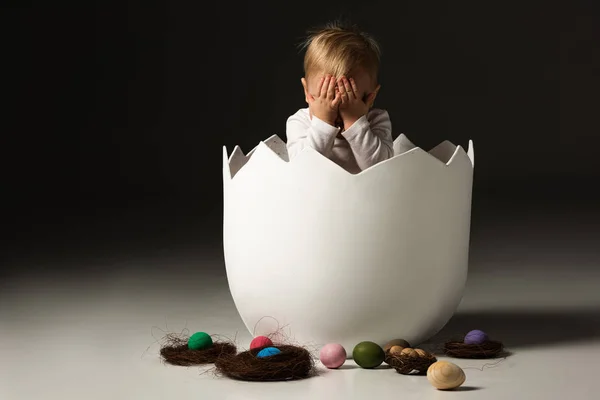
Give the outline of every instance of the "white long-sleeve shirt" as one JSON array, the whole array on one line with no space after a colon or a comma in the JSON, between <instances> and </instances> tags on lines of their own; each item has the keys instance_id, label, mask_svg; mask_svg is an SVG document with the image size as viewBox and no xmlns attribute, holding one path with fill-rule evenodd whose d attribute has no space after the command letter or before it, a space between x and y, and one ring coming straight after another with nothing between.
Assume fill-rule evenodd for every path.
<instances>
[{"instance_id":1,"label":"white long-sleeve shirt","mask_svg":"<svg viewBox=\"0 0 600 400\"><path fill-rule=\"evenodd\" d=\"M351 173L357 173L393 156L393 143L391 122L387 111L379 109L371 109L367 114L356 121L352 126L340 133L341 128L330 125L314 116L310 117L308 107L299 110L288 118L286 125L287 147L290 160L294 157L305 147L310 147L327 157Z\"/></svg>"}]
</instances>

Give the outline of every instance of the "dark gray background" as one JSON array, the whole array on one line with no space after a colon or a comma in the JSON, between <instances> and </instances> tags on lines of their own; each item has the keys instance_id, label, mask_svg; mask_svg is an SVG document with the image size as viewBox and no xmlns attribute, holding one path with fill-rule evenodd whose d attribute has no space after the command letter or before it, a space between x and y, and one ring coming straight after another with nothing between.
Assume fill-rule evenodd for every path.
<instances>
[{"instance_id":1,"label":"dark gray background","mask_svg":"<svg viewBox=\"0 0 600 400\"><path fill-rule=\"evenodd\" d=\"M402 132L426 149L445 139L464 146L473 138L477 157L473 202L473 241L495 219L509 225L532 215L576 215L584 221L597 209L598 196L594 192L599 180L600 38L597 8L592 0L554 3L525 1L516 5L475 1L441 2L342 1L283 3L122 2L120 6L98 5L61 6L54 3L43 6L7 5L1 14L3 81L2 140L5 247L4 274L26 270L23 259L98 257L166 249L211 247L218 255L222 231L221 146L240 145L246 152L273 133L285 138L285 120L304 105L301 87L302 55L296 47L308 28L341 16L348 17L379 40L383 50L380 93L375 106L389 110L396 136ZM547 234L565 235L561 227L552 225Z\"/></svg>"}]
</instances>

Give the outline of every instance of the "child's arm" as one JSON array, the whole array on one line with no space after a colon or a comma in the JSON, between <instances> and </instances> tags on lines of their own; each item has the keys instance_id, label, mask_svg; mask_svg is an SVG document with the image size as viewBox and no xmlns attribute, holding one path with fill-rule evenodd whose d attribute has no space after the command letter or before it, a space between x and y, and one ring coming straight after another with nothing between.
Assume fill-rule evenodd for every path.
<instances>
[{"instance_id":1,"label":"child's arm","mask_svg":"<svg viewBox=\"0 0 600 400\"><path fill-rule=\"evenodd\" d=\"M361 170L363 170L382 161L393 157L393 150L392 127L388 112L384 110L372 110L368 115L364 115L354 122L349 128L342 132L342 134L348 142L355 157L357 163Z\"/></svg>"},{"instance_id":2,"label":"child's arm","mask_svg":"<svg viewBox=\"0 0 600 400\"><path fill-rule=\"evenodd\" d=\"M359 91L353 78L342 77L338 82L338 87L341 97L340 113L344 124L345 130L342 134L349 143L357 163L361 171L393 156L393 144L390 119L386 110L373 110L369 112L379 88L367 95L365 100L361 99Z\"/></svg>"},{"instance_id":3,"label":"child's arm","mask_svg":"<svg viewBox=\"0 0 600 400\"><path fill-rule=\"evenodd\" d=\"M336 91L337 84L335 78L330 75L321 78L318 85L316 97L310 94L305 85L305 92L306 100L309 104L309 116L302 110L288 118L286 125L286 131L288 154L290 159L297 155L304 147L311 147L328 158L331 154L335 138L340 129L333 126L335 120L338 113L338 109L341 98L341 94Z\"/></svg>"},{"instance_id":4,"label":"child's arm","mask_svg":"<svg viewBox=\"0 0 600 400\"><path fill-rule=\"evenodd\" d=\"M335 138L340 129L325 122L313 115L311 119L303 115L303 111L301 110L289 117L286 124L286 130L288 154L290 159L296 156L300 151L306 147L311 147L328 158L331 154Z\"/></svg>"}]
</instances>

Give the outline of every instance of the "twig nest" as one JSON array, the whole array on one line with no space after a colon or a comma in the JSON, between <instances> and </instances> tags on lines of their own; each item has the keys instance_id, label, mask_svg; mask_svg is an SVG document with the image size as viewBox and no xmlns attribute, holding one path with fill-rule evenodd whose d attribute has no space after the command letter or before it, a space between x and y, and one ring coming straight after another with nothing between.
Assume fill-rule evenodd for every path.
<instances>
[{"instance_id":1,"label":"twig nest","mask_svg":"<svg viewBox=\"0 0 600 400\"><path fill-rule=\"evenodd\" d=\"M383 349L377 344L373 342L369 341L363 341L355 346L353 350L353 358L356 363L361 367L367 369L375 368L382 364L385 358L385 353Z\"/></svg>"},{"instance_id":2,"label":"twig nest","mask_svg":"<svg viewBox=\"0 0 600 400\"><path fill-rule=\"evenodd\" d=\"M190 366L208 364L214 363L221 355L232 355L236 354L237 350L236 346L229 342L217 341L213 342L212 338L202 331L189 338L182 335L170 334L166 335L165 341L160 350L161 358L167 363L180 366Z\"/></svg>"},{"instance_id":3,"label":"twig nest","mask_svg":"<svg viewBox=\"0 0 600 400\"><path fill-rule=\"evenodd\" d=\"M504 347L502 343L498 341L489 340L487 334L480 330L472 330L465 335L463 341L450 341L445 343L444 348L445 354L452 357L461 358L478 359L491 358L495 358L503 353Z\"/></svg>"},{"instance_id":4,"label":"twig nest","mask_svg":"<svg viewBox=\"0 0 600 400\"><path fill-rule=\"evenodd\" d=\"M319 356L320 360L324 366L330 369L334 369L338 368L343 365L346 359L347 355L345 348L341 345L336 343L331 343L326 345L320 350L320 354Z\"/></svg>"},{"instance_id":5,"label":"twig nest","mask_svg":"<svg viewBox=\"0 0 600 400\"><path fill-rule=\"evenodd\" d=\"M254 349L273 346L273 343L271 339L265 336L257 336L251 341L250 346L250 350Z\"/></svg>"},{"instance_id":6,"label":"twig nest","mask_svg":"<svg viewBox=\"0 0 600 400\"><path fill-rule=\"evenodd\" d=\"M387 359L392 355L399 355L402 349L410 347L409 343L403 339L395 339L386 343L383 348L385 355L384 361L389 364Z\"/></svg>"},{"instance_id":7,"label":"twig nest","mask_svg":"<svg viewBox=\"0 0 600 400\"><path fill-rule=\"evenodd\" d=\"M434 355L421 349L405 348L401 350L399 354L392 354L391 349L386 358L386 362L395 369L398 373L406 375L413 374L417 374L424 375L427 371L430 365L437 361Z\"/></svg>"},{"instance_id":8,"label":"twig nest","mask_svg":"<svg viewBox=\"0 0 600 400\"><path fill-rule=\"evenodd\" d=\"M430 365L427 371L427 379L436 389L445 390L454 389L462 385L466 379L464 372L458 365L445 361L438 361Z\"/></svg>"},{"instance_id":9,"label":"twig nest","mask_svg":"<svg viewBox=\"0 0 600 400\"><path fill-rule=\"evenodd\" d=\"M221 357L215 362L216 372L230 378L245 381L284 381L302 379L307 378L316 374L313 358L309 351L301 347L286 345L277 346L279 353L264 357L259 357L258 354L266 349L255 349L242 352L236 355L229 355Z\"/></svg>"}]
</instances>

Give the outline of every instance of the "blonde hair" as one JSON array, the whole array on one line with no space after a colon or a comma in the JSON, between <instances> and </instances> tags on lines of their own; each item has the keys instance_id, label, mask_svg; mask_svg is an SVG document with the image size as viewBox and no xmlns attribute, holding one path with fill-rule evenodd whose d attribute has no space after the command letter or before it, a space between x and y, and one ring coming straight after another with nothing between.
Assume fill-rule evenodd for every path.
<instances>
[{"instance_id":1,"label":"blonde hair","mask_svg":"<svg viewBox=\"0 0 600 400\"><path fill-rule=\"evenodd\" d=\"M380 62L381 52L379 44L372 36L359 30L355 25L335 21L326 24L322 29L309 31L309 35L301 45L301 49L306 49L304 60L304 72L306 77L313 73L322 72L326 74L331 74L336 77L345 76L362 67L376 83Z\"/></svg>"}]
</instances>

